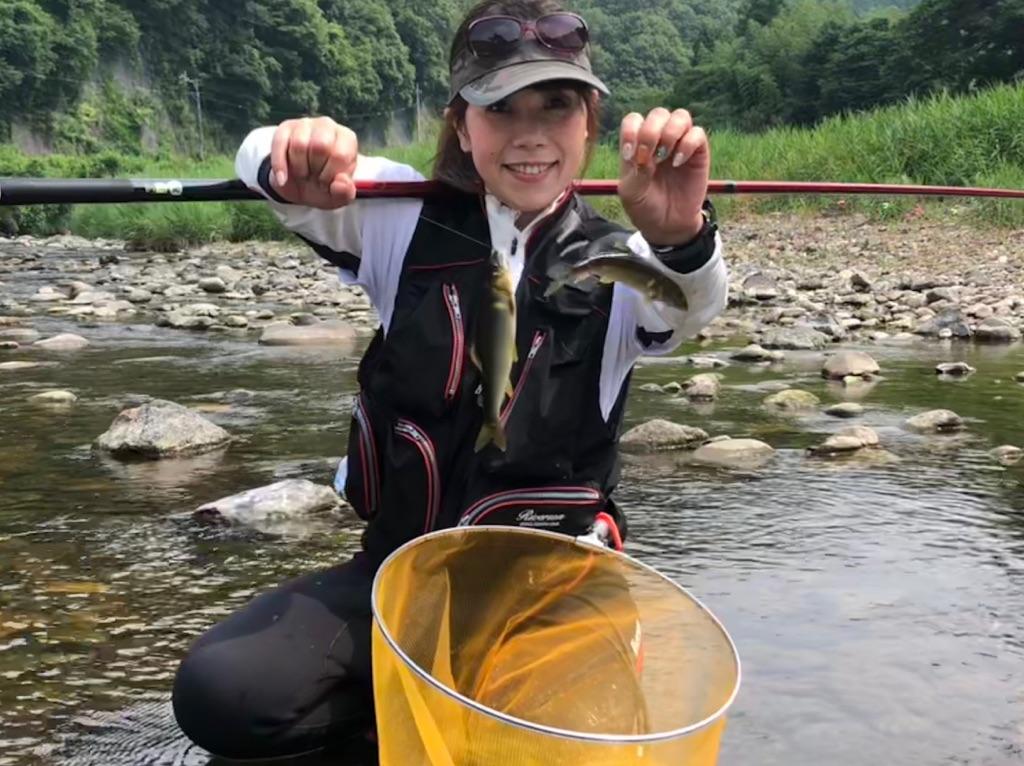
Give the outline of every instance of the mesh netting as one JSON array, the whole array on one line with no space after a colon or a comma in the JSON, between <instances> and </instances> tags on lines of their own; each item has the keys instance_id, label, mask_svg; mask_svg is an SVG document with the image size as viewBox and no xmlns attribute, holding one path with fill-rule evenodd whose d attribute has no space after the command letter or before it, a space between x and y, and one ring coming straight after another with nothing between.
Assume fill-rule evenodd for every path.
<instances>
[{"instance_id":1,"label":"mesh netting","mask_svg":"<svg viewBox=\"0 0 1024 766\"><path fill-rule=\"evenodd\" d=\"M518 528L493 526L447 530L418 538L397 551L381 567L374 584L373 666L381 763L440 766L571 765L585 764L707 766L715 762L726 710L739 684L739 664L732 641L714 617L680 587L629 557L564 536Z\"/></svg>"}]
</instances>

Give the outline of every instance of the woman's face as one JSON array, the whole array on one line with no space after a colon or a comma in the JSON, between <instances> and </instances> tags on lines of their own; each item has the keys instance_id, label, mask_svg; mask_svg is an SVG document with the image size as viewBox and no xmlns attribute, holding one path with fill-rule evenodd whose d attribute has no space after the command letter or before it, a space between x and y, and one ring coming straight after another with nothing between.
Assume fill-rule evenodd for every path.
<instances>
[{"instance_id":1,"label":"woman's face","mask_svg":"<svg viewBox=\"0 0 1024 766\"><path fill-rule=\"evenodd\" d=\"M528 216L544 210L562 193L578 174L586 152L587 128L587 103L573 88L541 86L524 89L488 107L468 106L464 123L459 130L460 143L463 150L471 153L476 168L488 191L510 207Z\"/></svg>"}]
</instances>

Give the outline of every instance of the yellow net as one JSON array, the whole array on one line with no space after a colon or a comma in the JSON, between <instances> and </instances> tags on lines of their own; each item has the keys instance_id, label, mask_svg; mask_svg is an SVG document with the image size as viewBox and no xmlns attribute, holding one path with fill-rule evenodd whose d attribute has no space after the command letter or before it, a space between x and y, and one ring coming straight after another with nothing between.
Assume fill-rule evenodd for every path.
<instances>
[{"instance_id":1,"label":"yellow net","mask_svg":"<svg viewBox=\"0 0 1024 766\"><path fill-rule=\"evenodd\" d=\"M373 584L373 670L381 766L662 766L711 766L715 763L726 712L739 686L739 661L731 639L713 615L682 588L628 556L562 535L515 527L486 526L445 530L420 537L399 549L382 565Z\"/></svg>"}]
</instances>

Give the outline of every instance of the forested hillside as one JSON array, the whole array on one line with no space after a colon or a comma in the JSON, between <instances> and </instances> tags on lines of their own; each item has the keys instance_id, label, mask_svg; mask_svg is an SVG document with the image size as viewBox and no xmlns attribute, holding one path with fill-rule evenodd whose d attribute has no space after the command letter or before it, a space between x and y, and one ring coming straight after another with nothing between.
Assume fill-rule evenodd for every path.
<instances>
[{"instance_id":1,"label":"forested hillside","mask_svg":"<svg viewBox=\"0 0 1024 766\"><path fill-rule=\"evenodd\" d=\"M436 113L447 92L447 51L453 26L468 2L461 0L0 0L0 143L13 140L32 149L78 152L109 148L131 153L143 148L161 153L230 147L248 128L300 114L326 113L379 137L389 125L410 137L416 124L417 93L425 114ZM567 4L585 13L595 31L595 65L615 91L605 123L611 129L625 110L670 102L690 106L705 124L753 131L781 124L808 124L833 113L868 107L943 88L961 92L1020 76L1024 69L1024 0L843 0L580 0Z\"/></svg>"}]
</instances>

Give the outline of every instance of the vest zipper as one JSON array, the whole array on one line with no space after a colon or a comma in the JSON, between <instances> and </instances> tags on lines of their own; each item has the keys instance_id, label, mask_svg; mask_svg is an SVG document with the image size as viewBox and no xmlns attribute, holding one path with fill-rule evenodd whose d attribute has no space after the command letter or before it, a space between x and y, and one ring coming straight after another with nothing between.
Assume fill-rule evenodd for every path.
<instances>
[{"instance_id":1,"label":"vest zipper","mask_svg":"<svg viewBox=\"0 0 1024 766\"><path fill-rule=\"evenodd\" d=\"M415 424L405 419L399 418L394 426L395 432L407 439L418 449L423 459L426 471L427 485L427 503L423 533L431 531L435 525L440 508L441 497L440 486L440 477L435 448L429 437Z\"/></svg>"},{"instance_id":2,"label":"vest zipper","mask_svg":"<svg viewBox=\"0 0 1024 766\"><path fill-rule=\"evenodd\" d=\"M359 427L359 445L364 487L364 501L367 515L372 516L376 511L378 502L379 486L379 474L378 457L374 438L369 419L362 402L362 393L356 397L353 408L353 414Z\"/></svg>"},{"instance_id":3,"label":"vest zipper","mask_svg":"<svg viewBox=\"0 0 1024 766\"><path fill-rule=\"evenodd\" d=\"M463 364L465 341L461 307L457 288L451 284L445 284L443 289L444 297L451 325L453 341L453 348L445 390L445 401L451 401L457 392L461 381Z\"/></svg>"},{"instance_id":4,"label":"vest zipper","mask_svg":"<svg viewBox=\"0 0 1024 766\"><path fill-rule=\"evenodd\" d=\"M526 382L529 373L533 365L534 360L540 348L543 344L546 334L539 330L535 332L531 346L513 393L500 416L500 422L504 425L508 418L514 405L518 398Z\"/></svg>"},{"instance_id":5,"label":"vest zipper","mask_svg":"<svg viewBox=\"0 0 1024 766\"><path fill-rule=\"evenodd\" d=\"M467 526L477 524L492 513L508 506L526 503L537 506L586 506L601 502L603 497L598 490L590 488L578 487L556 487L523 489L500 492L480 499L462 514L457 526Z\"/></svg>"}]
</instances>

